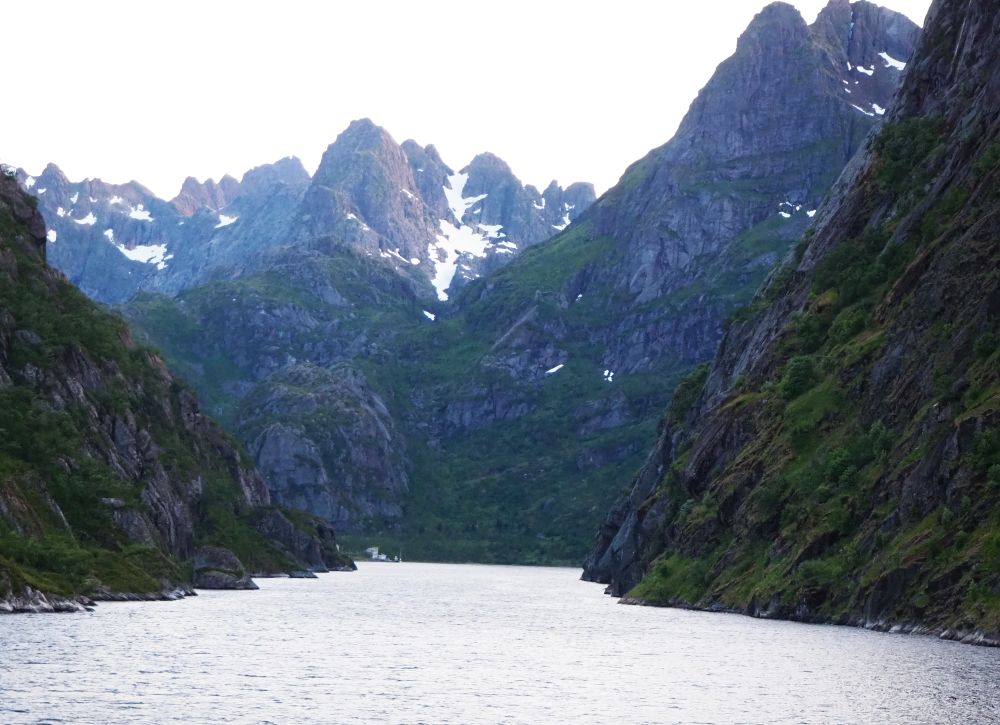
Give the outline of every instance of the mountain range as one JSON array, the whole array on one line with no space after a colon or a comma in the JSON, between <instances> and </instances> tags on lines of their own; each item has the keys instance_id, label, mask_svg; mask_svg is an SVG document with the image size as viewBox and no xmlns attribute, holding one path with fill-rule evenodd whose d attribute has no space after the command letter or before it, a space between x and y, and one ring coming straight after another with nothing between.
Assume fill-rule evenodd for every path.
<instances>
[{"instance_id":1,"label":"mountain range","mask_svg":"<svg viewBox=\"0 0 1000 725\"><path fill-rule=\"evenodd\" d=\"M729 317L743 306L804 233L835 179L881 120L918 38L920 29L901 15L866 2L832 1L809 26L792 6L774 2L757 16L691 106L673 139L628 168L619 183L595 202L589 184L537 189L521 185L501 160L483 153L457 174L444 164L434 147L396 141L369 120L355 121L330 145L312 179L294 158L252 170L241 180L187 181L174 201L156 200L139 185L69 184L53 166L36 178L17 172L50 224L50 258L89 295L118 306L140 337L162 350L170 366L193 385L212 414L247 446L277 502L314 513L344 532L372 537L426 558L516 562L579 562L589 547L591 532L643 458L676 383L694 367L711 359Z\"/></svg>"},{"instance_id":2,"label":"mountain range","mask_svg":"<svg viewBox=\"0 0 1000 725\"><path fill-rule=\"evenodd\" d=\"M543 192L520 183L502 159L482 153L457 173L444 163L433 146L422 147L412 140L398 145L387 132L365 119L353 122L326 151L313 178L295 156L249 170L239 181L230 176L201 182L189 176L174 200L160 199L138 182L111 185L95 178L71 183L57 166L50 164L36 178L20 168L15 174L24 189L35 195L48 226L49 258L90 297L105 303L123 303L143 292L173 294L211 280L236 278L268 267L268 253L291 246L303 250L333 239L363 255L377 257L411 281L418 296L443 299L466 282L501 266L513 256L565 227L594 200L593 186L579 182L563 190L554 180Z\"/></svg>"}]
</instances>

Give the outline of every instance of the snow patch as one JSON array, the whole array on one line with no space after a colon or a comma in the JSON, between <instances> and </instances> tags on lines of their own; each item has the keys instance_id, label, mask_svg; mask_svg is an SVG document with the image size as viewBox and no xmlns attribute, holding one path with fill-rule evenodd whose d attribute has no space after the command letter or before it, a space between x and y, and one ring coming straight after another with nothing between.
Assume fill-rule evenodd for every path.
<instances>
[{"instance_id":1,"label":"snow patch","mask_svg":"<svg viewBox=\"0 0 1000 725\"><path fill-rule=\"evenodd\" d=\"M880 106L876 103L872 103L872 107L876 114L881 116L885 114L886 110L885 108Z\"/></svg>"},{"instance_id":2,"label":"snow patch","mask_svg":"<svg viewBox=\"0 0 1000 725\"><path fill-rule=\"evenodd\" d=\"M24 185L26 189L30 189L35 185L36 181L35 177L28 176L25 180Z\"/></svg>"},{"instance_id":3,"label":"snow patch","mask_svg":"<svg viewBox=\"0 0 1000 725\"><path fill-rule=\"evenodd\" d=\"M552 368L545 371L545 375L550 375L555 373L562 369L565 366L562 363Z\"/></svg>"},{"instance_id":4,"label":"snow patch","mask_svg":"<svg viewBox=\"0 0 1000 725\"><path fill-rule=\"evenodd\" d=\"M93 197L88 197L90 203L96 203L97 201L97 199Z\"/></svg>"},{"instance_id":5,"label":"snow patch","mask_svg":"<svg viewBox=\"0 0 1000 725\"><path fill-rule=\"evenodd\" d=\"M866 68L858 65L855 69L857 72L862 73L868 76L872 76L874 73L874 65L869 68Z\"/></svg>"},{"instance_id":6,"label":"snow patch","mask_svg":"<svg viewBox=\"0 0 1000 725\"><path fill-rule=\"evenodd\" d=\"M851 106L860 112L867 116L872 117L876 115L874 112L870 112L852 103Z\"/></svg>"},{"instance_id":7,"label":"snow patch","mask_svg":"<svg viewBox=\"0 0 1000 725\"><path fill-rule=\"evenodd\" d=\"M609 369L605 369L603 372L603 379L609 383L613 382L614 376L615 376L615 372Z\"/></svg>"},{"instance_id":8,"label":"snow patch","mask_svg":"<svg viewBox=\"0 0 1000 725\"><path fill-rule=\"evenodd\" d=\"M64 217L66 216L66 212L62 206L58 207L56 212L58 217Z\"/></svg>"},{"instance_id":9,"label":"snow patch","mask_svg":"<svg viewBox=\"0 0 1000 725\"><path fill-rule=\"evenodd\" d=\"M115 248L119 250L122 254L130 260L146 264L154 264L159 271L167 268L167 261L173 257L173 255L167 255L167 244L151 245L142 245L129 249L121 244L114 244Z\"/></svg>"},{"instance_id":10,"label":"snow patch","mask_svg":"<svg viewBox=\"0 0 1000 725\"><path fill-rule=\"evenodd\" d=\"M78 220L72 220L77 224L90 226L96 222L96 218L92 211L83 218Z\"/></svg>"},{"instance_id":11,"label":"snow patch","mask_svg":"<svg viewBox=\"0 0 1000 725\"><path fill-rule=\"evenodd\" d=\"M219 214L219 223L215 225L216 229L224 227L232 224L238 220L239 216L230 216L223 214Z\"/></svg>"},{"instance_id":12,"label":"snow patch","mask_svg":"<svg viewBox=\"0 0 1000 725\"><path fill-rule=\"evenodd\" d=\"M415 196L409 191L407 189L401 188L401 192L409 198L411 199L415 199Z\"/></svg>"},{"instance_id":13,"label":"snow patch","mask_svg":"<svg viewBox=\"0 0 1000 725\"><path fill-rule=\"evenodd\" d=\"M123 203L123 198L117 195L113 195L109 200L109 205L118 205Z\"/></svg>"},{"instance_id":14,"label":"snow patch","mask_svg":"<svg viewBox=\"0 0 1000 725\"><path fill-rule=\"evenodd\" d=\"M133 219L150 222L155 221L151 216L149 211L144 209L144 205L139 204L133 207L130 207L129 217Z\"/></svg>"},{"instance_id":15,"label":"snow patch","mask_svg":"<svg viewBox=\"0 0 1000 725\"><path fill-rule=\"evenodd\" d=\"M57 233L54 229L49 229L46 235L47 241L54 244L57 240Z\"/></svg>"},{"instance_id":16,"label":"snow patch","mask_svg":"<svg viewBox=\"0 0 1000 725\"><path fill-rule=\"evenodd\" d=\"M447 289L451 284L458 267L459 256L463 254L479 257L485 256L489 241L486 235L463 222L463 218L472 206L486 197L486 194L470 197L464 197L464 189L468 179L468 174L458 173L447 177L443 191L452 215L458 225L447 219L440 219L439 224L440 232L429 246L430 259L434 267L432 283L436 289L440 300L448 300Z\"/></svg>"},{"instance_id":17,"label":"snow patch","mask_svg":"<svg viewBox=\"0 0 1000 725\"><path fill-rule=\"evenodd\" d=\"M783 211L779 211L779 215L786 219L790 218L791 214L787 212Z\"/></svg>"},{"instance_id":18,"label":"snow patch","mask_svg":"<svg viewBox=\"0 0 1000 725\"><path fill-rule=\"evenodd\" d=\"M47 190L47 188L40 188L37 190L37 194L40 196L45 194Z\"/></svg>"},{"instance_id":19,"label":"snow patch","mask_svg":"<svg viewBox=\"0 0 1000 725\"><path fill-rule=\"evenodd\" d=\"M544 210L546 205L546 200L543 196L541 199L541 204L535 203L537 202L532 202L534 208L538 210Z\"/></svg>"},{"instance_id":20,"label":"snow patch","mask_svg":"<svg viewBox=\"0 0 1000 725\"><path fill-rule=\"evenodd\" d=\"M114 242L114 234L113 229L109 228L102 233L107 238L109 242Z\"/></svg>"},{"instance_id":21,"label":"snow patch","mask_svg":"<svg viewBox=\"0 0 1000 725\"><path fill-rule=\"evenodd\" d=\"M880 58L882 58L885 63L887 68L894 68L900 71L904 70L906 66L906 63L890 56L887 52L884 51L878 54Z\"/></svg>"},{"instance_id":22,"label":"snow patch","mask_svg":"<svg viewBox=\"0 0 1000 725\"><path fill-rule=\"evenodd\" d=\"M75 192L70 198L71 203L73 204L77 203L77 202L79 198L79 192Z\"/></svg>"},{"instance_id":23,"label":"snow patch","mask_svg":"<svg viewBox=\"0 0 1000 725\"><path fill-rule=\"evenodd\" d=\"M423 314L431 321L435 321L436 319L436 315L426 310L423 310Z\"/></svg>"},{"instance_id":24,"label":"snow patch","mask_svg":"<svg viewBox=\"0 0 1000 725\"><path fill-rule=\"evenodd\" d=\"M813 218L816 214L818 210L814 209L806 212L806 213L809 218Z\"/></svg>"}]
</instances>

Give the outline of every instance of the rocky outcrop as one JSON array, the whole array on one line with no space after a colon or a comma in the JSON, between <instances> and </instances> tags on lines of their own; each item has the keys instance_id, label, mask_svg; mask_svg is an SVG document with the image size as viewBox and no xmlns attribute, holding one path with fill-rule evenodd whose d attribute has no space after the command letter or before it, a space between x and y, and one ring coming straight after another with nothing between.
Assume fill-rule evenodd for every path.
<instances>
[{"instance_id":1,"label":"rocky outcrop","mask_svg":"<svg viewBox=\"0 0 1000 725\"><path fill-rule=\"evenodd\" d=\"M259 588L252 580L240 561L233 552L223 547L211 546L205 546L195 551L191 561L194 573L193 584L195 588L210 589L231 589L254 590Z\"/></svg>"},{"instance_id":2,"label":"rocky outcrop","mask_svg":"<svg viewBox=\"0 0 1000 725\"><path fill-rule=\"evenodd\" d=\"M240 432L265 477L276 500L285 506L309 511L343 531L372 530L399 522L408 486L406 446L383 400L372 390L362 372L342 364L329 369L307 364L284 369L260 383L244 400L237 414Z\"/></svg>"},{"instance_id":3,"label":"rocky outcrop","mask_svg":"<svg viewBox=\"0 0 1000 725\"><path fill-rule=\"evenodd\" d=\"M994 191L1000 169L1000 95L993 69L1000 60L1000 24L992 4L978 0L938 0L931 8L921 42L883 128L836 185L812 232L747 313L734 322L721 344L700 397L687 412L667 420L646 465L600 529L584 578L608 583L610 592L644 602L742 611L753 615L922 631L977 643L997 642L999 618L992 593L1000 586L1000 572L993 551L1000 500L1000 415L997 410L997 315L1000 296L996 274L1000 211Z\"/></svg>"}]
</instances>

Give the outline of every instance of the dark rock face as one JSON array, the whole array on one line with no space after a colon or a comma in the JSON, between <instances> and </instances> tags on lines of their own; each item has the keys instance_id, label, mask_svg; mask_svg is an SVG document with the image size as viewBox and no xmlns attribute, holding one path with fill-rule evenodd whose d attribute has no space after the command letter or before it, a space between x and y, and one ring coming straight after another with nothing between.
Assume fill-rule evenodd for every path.
<instances>
[{"instance_id":1,"label":"dark rock face","mask_svg":"<svg viewBox=\"0 0 1000 725\"><path fill-rule=\"evenodd\" d=\"M644 468L600 528L584 577L647 601L729 609L761 616L924 629L967 642L997 642L995 606L970 603L1000 584L1000 567L978 542L990 540L1000 506L996 486L1000 417L996 411L998 282L996 276L1000 211L994 191L1000 168L1000 92L994 68L1000 60L1000 22L992 4L978 0L940 0L932 6L921 42L882 130L843 175L817 217L814 233L786 270L771 281L755 314L733 324L720 345L699 401L686 414L667 420ZM845 13L835 2L819 20ZM873 13L859 2L854 12Z\"/></svg>"}]
</instances>

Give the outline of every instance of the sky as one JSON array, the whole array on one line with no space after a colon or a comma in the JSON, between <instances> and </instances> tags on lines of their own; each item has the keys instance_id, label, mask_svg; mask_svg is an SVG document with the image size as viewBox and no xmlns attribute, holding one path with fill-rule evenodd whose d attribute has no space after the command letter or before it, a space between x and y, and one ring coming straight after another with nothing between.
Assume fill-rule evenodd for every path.
<instances>
[{"instance_id":1,"label":"sky","mask_svg":"<svg viewBox=\"0 0 1000 725\"><path fill-rule=\"evenodd\" d=\"M174 197L186 176L216 179L291 155L299 156L311 174L325 149L354 118L369 117L400 142L408 138L436 146L447 164L459 170L478 152L489 151L503 158L522 181L542 188L549 182L593 181L599 193L615 183L630 163L670 138L692 100L720 62L735 50L736 39L765 1L725 0L538 0L310 1L146 0L142 2L34 0L3 5L6 110L0 116L0 160L38 174L49 160L58 164L72 181L94 176L116 184L136 179L164 198ZM921 25L931 0L882 0ZM827 0L792 0L810 23Z\"/></svg>"}]
</instances>

